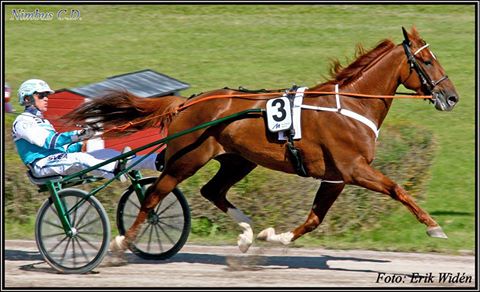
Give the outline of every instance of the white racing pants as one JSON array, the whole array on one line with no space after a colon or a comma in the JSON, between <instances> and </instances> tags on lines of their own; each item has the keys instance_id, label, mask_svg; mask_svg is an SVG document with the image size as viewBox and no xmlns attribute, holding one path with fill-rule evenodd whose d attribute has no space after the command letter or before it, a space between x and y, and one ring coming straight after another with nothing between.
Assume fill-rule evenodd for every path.
<instances>
[{"instance_id":1,"label":"white racing pants","mask_svg":"<svg viewBox=\"0 0 480 292\"><path fill-rule=\"evenodd\" d=\"M41 177L59 175L69 175L83 170L98 164L121 154L121 152L111 149L102 149L89 152L62 153L48 156L44 158L37 160L31 167L34 176ZM91 174L109 179L113 178L116 161L113 162L91 171ZM155 161L156 157L156 153L150 155L132 168L137 170L146 169L156 170ZM128 167L144 156L137 155L133 158L128 160L126 167Z\"/></svg>"}]
</instances>

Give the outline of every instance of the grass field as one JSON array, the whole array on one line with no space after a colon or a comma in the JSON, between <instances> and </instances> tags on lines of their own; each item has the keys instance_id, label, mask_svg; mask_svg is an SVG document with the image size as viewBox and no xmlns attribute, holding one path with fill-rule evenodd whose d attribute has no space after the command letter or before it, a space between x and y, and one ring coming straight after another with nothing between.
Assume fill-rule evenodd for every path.
<instances>
[{"instance_id":1,"label":"grass field","mask_svg":"<svg viewBox=\"0 0 480 292\"><path fill-rule=\"evenodd\" d=\"M150 68L189 83L191 88L183 92L184 96L221 87L282 88L295 84L312 86L326 79L329 59L337 58L345 64L352 59L356 43L361 43L368 49L387 37L399 44L402 39L401 26L408 28L415 25L438 58L460 94L460 101L453 112L438 112L427 102L411 100L396 100L384 124L418 124L433 132L437 145L426 193L420 205L434 216L449 236L448 240L430 239L425 234L424 229L404 207L382 219L377 228L313 242L306 236L298 244L346 248L356 247L398 250L474 251L476 230L475 125L476 100L475 89L475 5L325 5L64 5L5 5L5 14L5 80L16 90L23 81L30 78L43 78L55 89L76 87L103 80L109 76ZM35 11L56 13L63 9L81 11L81 20L18 20L13 15L13 10ZM5 153L5 170L21 167L17 155L11 150ZM6 144L11 143L10 128L15 115L5 115ZM7 230L17 230L6 218ZM217 238L208 238L213 244ZM17 111L22 109L15 103Z\"/></svg>"}]
</instances>

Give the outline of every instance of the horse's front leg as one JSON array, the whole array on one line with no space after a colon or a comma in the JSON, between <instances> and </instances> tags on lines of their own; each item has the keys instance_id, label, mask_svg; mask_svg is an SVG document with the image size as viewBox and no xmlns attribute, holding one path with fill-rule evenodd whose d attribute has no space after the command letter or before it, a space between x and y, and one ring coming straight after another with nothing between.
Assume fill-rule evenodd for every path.
<instances>
[{"instance_id":1,"label":"horse's front leg","mask_svg":"<svg viewBox=\"0 0 480 292\"><path fill-rule=\"evenodd\" d=\"M414 214L418 221L419 221L427 226L427 234L432 237L443 238L447 238L446 234L435 220L415 202L413 198L400 186L389 178L366 163L360 163L356 164L353 170L351 179L351 183L361 186L374 191L386 194L399 201L409 209Z\"/></svg>"},{"instance_id":2,"label":"horse's front leg","mask_svg":"<svg viewBox=\"0 0 480 292\"><path fill-rule=\"evenodd\" d=\"M276 234L274 228L270 227L262 231L258 234L257 239L272 242L280 243L287 245L303 235L316 229L321 223L330 208L344 188L345 184L341 183L336 183L322 182L316 195L310 212L305 222L290 232Z\"/></svg>"}]
</instances>

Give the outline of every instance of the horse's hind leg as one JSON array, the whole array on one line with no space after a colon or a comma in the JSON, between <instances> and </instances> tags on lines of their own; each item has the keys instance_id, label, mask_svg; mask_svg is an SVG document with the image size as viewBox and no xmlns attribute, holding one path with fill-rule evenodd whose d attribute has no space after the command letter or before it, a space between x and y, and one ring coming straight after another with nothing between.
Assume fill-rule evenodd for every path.
<instances>
[{"instance_id":1,"label":"horse's hind leg","mask_svg":"<svg viewBox=\"0 0 480 292\"><path fill-rule=\"evenodd\" d=\"M239 236L237 243L241 251L245 253L249 248L253 241L253 232L251 226L251 220L242 211L238 209L226 199L226 195L231 186L232 186L243 178L255 168L257 165L236 154L223 154L216 158L221 164L220 168L216 175L205 185L201 189L201 194L221 210L226 213L239 224L243 231Z\"/></svg>"},{"instance_id":2,"label":"horse's hind leg","mask_svg":"<svg viewBox=\"0 0 480 292\"><path fill-rule=\"evenodd\" d=\"M134 242L140 228L143 223L147 218L150 211L168 194L172 191L179 182L176 178L164 172L155 183L148 188L147 193L148 194L141 206L136 219L130 228L126 231L125 236L117 236L110 242L110 249L114 256L118 257L122 257L124 252L128 247L130 243Z\"/></svg>"},{"instance_id":3,"label":"horse's hind leg","mask_svg":"<svg viewBox=\"0 0 480 292\"><path fill-rule=\"evenodd\" d=\"M187 178L193 175L199 169L203 166L220 150L219 146L211 141L205 141L199 146L179 155L175 154L171 164L169 160L164 171L154 184L150 186L147 191L148 195L142 203L139 213L136 219L130 228L126 232L125 237L121 237L117 236L110 244L110 249L114 254L119 255L127 249L130 243L134 242L140 227L147 218L150 211L157 206L160 201L166 196L180 183Z\"/></svg>"},{"instance_id":4,"label":"horse's hind leg","mask_svg":"<svg viewBox=\"0 0 480 292\"><path fill-rule=\"evenodd\" d=\"M290 243L303 235L316 229L322 222L328 211L342 191L345 185L344 183L336 183L322 182L316 195L311 209L306 221L301 225L294 229L293 231L279 234L275 234L275 229L271 227L262 231L258 234L257 239L273 242L281 243L285 245Z\"/></svg>"},{"instance_id":5,"label":"horse's hind leg","mask_svg":"<svg viewBox=\"0 0 480 292\"><path fill-rule=\"evenodd\" d=\"M355 167L352 177L352 183L366 188L368 189L386 194L399 201L404 205L416 216L416 219L427 226L427 234L432 237L443 238L447 238L441 227L438 224L429 214L416 204L413 198L400 186L389 178L366 163L361 163Z\"/></svg>"}]
</instances>

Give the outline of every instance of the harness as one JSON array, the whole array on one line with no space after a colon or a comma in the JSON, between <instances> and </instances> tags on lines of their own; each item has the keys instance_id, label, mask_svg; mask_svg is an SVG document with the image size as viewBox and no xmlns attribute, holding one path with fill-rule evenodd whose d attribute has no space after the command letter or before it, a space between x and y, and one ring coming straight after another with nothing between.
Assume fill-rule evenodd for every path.
<instances>
[{"instance_id":1,"label":"harness","mask_svg":"<svg viewBox=\"0 0 480 292\"><path fill-rule=\"evenodd\" d=\"M299 149L295 147L294 143L294 139L296 135L295 127L300 131L301 127L300 122L301 107L301 103L303 99L303 91L307 88L305 87L300 88L295 84L290 90L291 93L287 94L286 95L290 103L291 116L293 117L293 121L290 126L290 128L286 131L287 137L287 148L291 159L297 174L303 177L309 177L304 166L302 157ZM296 94L298 90L301 94ZM297 101L299 100L300 106Z\"/></svg>"},{"instance_id":2,"label":"harness","mask_svg":"<svg viewBox=\"0 0 480 292\"><path fill-rule=\"evenodd\" d=\"M421 47L412 54L410 47L410 41L406 38L402 43L402 45L406 54L408 62L410 65L410 70L414 69L417 73L420 79L422 84L429 94L432 94L434 88L441 82L449 78L447 75L442 76L441 78L435 81L430 78L430 77L423 69L418 63L415 57L421 51L429 46L429 43ZM435 55L430 51L430 52L434 59L436 59Z\"/></svg>"},{"instance_id":3,"label":"harness","mask_svg":"<svg viewBox=\"0 0 480 292\"><path fill-rule=\"evenodd\" d=\"M362 123L371 129L375 135L375 139L378 139L379 131L375 123L364 116L350 110L342 108L338 84L336 84L335 87L336 107L321 107L302 104L304 91L308 88L304 87L299 87L295 85L283 96L288 99L290 106L288 108L291 112L290 118L294 121L290 122L290 127L286 130L282 132L279 132L279 140L287 140L287 149L291 160L297 174L304 177L309 177L303 163L303 159L300 150L294 146L294 139L301 139L301 128L300 121L301 109L305 109L319 111L337 112L338 113L356 120Z\"/></svg>"},{"instance_id":4,"label":"harness","mask_svg":"<svg viewBox=\"0 0 480 292\"><path fill-rule=\"evenodd\" d=\"M419 77L424 88L429 94L433 95L434 88L440 83L448 79L446 74L436 81L431 79L430 77L419 64L415 56L423 50L428 48L429 44L426 44L418 49L413 53L411 51L409 38L404 30L405 39L402 43L407 59L410 66L410 70L415 70ZM347 109L342 108L340 98L338 84L335 85L336 108L320 107L301 104L301 108L310 110L336 112L340 114L356 120L362 123L371 129L374 133L377 140L378 138L379 130L376 124L367 118L357 113ZM305 169L299 149L294 146L294 140L295 130L292 123L291 128L287 132L288 141L287 146L293 164L298 175L303 176L308 176ZM286 95L291 101L292 116L294 115L293 110L293 100L294 94L288 94ZM299 87L294 86L291 91L295 92ZM430 51L433 58L436 59L435 55ZM343 181L336 181L333 183L340 183Z\"/></svg>"},{"instance_id":5,"label":"harness","mask_svg":"<svg viewBox=\"0 0 480 292\"><path fill-rule=\"evenodd\" d=\"M358 121L369 127L374 133L377 140L379 135L379 130L374 122L363 116L357 113L347 109L341 107L340 95L338 85L337 83L335 86L336 108L320 107L302 104L301 108L306 109L319 111L323 111L336 112L342 115L349 117Z\"/></svg>"}]
</instances>

